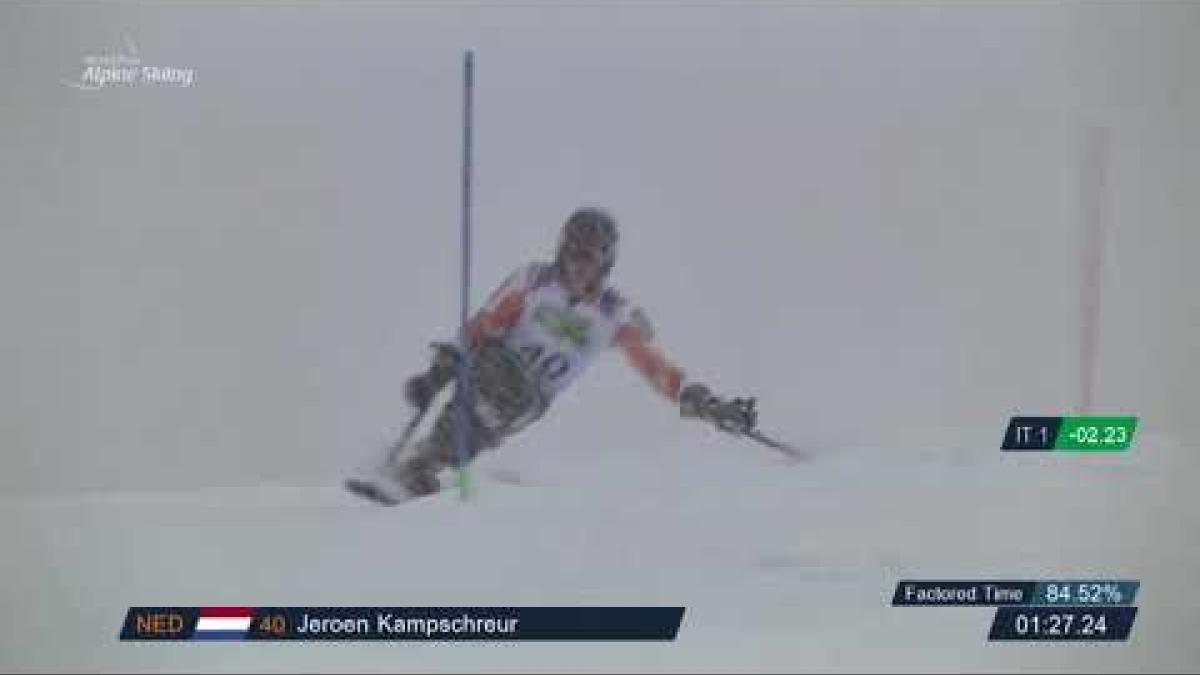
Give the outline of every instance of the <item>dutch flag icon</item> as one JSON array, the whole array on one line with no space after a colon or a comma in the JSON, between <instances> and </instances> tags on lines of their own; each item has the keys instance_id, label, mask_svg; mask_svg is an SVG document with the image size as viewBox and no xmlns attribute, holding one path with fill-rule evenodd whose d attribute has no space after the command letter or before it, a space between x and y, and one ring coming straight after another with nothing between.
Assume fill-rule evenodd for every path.
<instances>
[{"instance_id":1,"label":"dutch flag icon","mask_svg":"<svg viewBox=\"0 0 1200 675\"><path fill-rule=\"evenodd\" d=\"M193 636L193 640L240 640L244 639L251 625L254 609L249 607L202 607L200 613Z\"/></svg>"}]
</instances>

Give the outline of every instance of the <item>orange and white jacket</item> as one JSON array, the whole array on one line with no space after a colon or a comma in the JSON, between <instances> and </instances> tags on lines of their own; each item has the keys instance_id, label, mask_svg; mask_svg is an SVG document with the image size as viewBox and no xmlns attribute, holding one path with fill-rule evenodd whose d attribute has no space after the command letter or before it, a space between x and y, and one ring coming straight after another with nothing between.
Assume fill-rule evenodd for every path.
<instances>
[{"instance_id":1,"label":"orange and white jacket","mask_svg":"<svg viewBox=\"0 0 1200 675\"><path fill-rule=\"evenodd\" d=\"M572 302L559 280L556 268L552 264L534 263L517 270L496 290L468 324L468 337L473 346L484 336L501 339L508 347L521 355L548 400L562 391L585 370L599 353L611 347L618 347L659 393L677 402L684 374L652 344L652 330L643 312L610 287L588 298Z\"/></svg>"}]
</instances>

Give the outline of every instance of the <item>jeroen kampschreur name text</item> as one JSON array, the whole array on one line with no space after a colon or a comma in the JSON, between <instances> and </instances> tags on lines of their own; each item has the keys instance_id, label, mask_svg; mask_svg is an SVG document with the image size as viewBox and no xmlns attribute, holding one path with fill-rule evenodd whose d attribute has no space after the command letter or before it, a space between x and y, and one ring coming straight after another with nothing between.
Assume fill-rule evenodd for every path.
<instances>
[{"instance_id":1,"label":"jeroen kampschreur name text","mask_svg":"<svg viewBox=\"0 0 1200 675\"><path fill-rule=\"evenodd\" d=\"M517 617L495 616L473 616L465 612L458 616L450 617L401 615L393 612L379 611L372 618L362 617L313 616L307 613L302 614L295 626L295 633L298 637L332 639L351 637L431 637L439 635L479 634L484 635L510 635L516 632L519 621Z\"/></svg>"}]
</instances>

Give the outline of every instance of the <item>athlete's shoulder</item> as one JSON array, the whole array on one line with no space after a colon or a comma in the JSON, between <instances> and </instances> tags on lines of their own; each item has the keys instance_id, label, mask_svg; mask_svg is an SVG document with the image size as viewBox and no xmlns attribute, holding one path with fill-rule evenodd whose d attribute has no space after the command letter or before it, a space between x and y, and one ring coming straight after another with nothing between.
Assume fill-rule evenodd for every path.
<instances>
[{"instance_id":1,"label":"athlete's shoulder","mask_svg":"<svg viewBox=\"0 0 1200 675\"><path fill-rule=\"evenodd\" d=\"M554 263L541 261L531 263L526 266L527 277L531 288L539 288L548 286L554 283L557 279L557 273Z\"/></svg>"},{"instance_id":2,"label":"athlete's shoulder","mask_svg":"<svg viewBox=\"0 0 1200 675\"><path fill-rule=\"evenodd\" d=\"M634 328L643 341L649 341L654 339L654 328L644 309L628 296L611 286L604 289L596 301L596 305L619 329L628 328Z\"/></svg>"},{"instance_id":3,"label":"athlete's shoulder","mask_svg":"<svg viewBox=\"0 0 1200 675\"><path fill-rule=\"evenodd\" d=\"M619 326L631 326L638 329L643 339L650 340L653 336L653 328L645 311L630 298L615 287L610 286L605 288L597 300L597 306L601 312Z\"/></svg>"},{"instance_id":4,"label":"athlete's shoulder","mask_svg":"<svg viewBox=\"0 0 1200 675\"><path fill-rule=\"evenodd\" d=\"M595 298L594 303L597 309L606 316L616 319L631 305L627 297L614 287L608 286L603 289Z\"/></svg>"}]
</instances>

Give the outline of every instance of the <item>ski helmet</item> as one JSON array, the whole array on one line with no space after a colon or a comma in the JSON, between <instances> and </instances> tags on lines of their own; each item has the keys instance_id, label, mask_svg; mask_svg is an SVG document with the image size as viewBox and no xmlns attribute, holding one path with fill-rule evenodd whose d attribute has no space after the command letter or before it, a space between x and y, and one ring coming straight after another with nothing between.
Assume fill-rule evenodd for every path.
<instances>
[{"instance_id":1,"label":"ski helmet","mask_svg":"<svg viewBox=\"0 0 1200 675\"><path fill-rule=\"evenodd\" d=\"M584 248L595 251L599 255L601 262L597 284L602 283L615 263L618 240L618 233L615 218L605 210L597 207L582 207L573 212L563 226L560 235L556 257L556 263L562 270L566 250L574 248Z\"/></svg>"}]
</instances>

